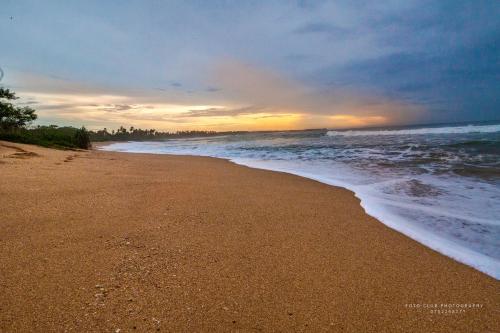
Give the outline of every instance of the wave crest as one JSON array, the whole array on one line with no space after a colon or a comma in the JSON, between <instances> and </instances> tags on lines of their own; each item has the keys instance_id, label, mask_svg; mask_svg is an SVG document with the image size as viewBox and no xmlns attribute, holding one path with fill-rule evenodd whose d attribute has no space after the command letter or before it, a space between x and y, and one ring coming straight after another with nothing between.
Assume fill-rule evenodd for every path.
<instances>
[{"instance_id":1,"label":"wave crest","mask_svg":"<svg viewBox=\"0 0 500 333\"><path fill-rule=\"evenodd\" d=\"M336 131L332 130L327 132L326 135L331 136L364 136L387 135L414 135L437 134L454 134L477 133L489 133L500 132L500 124L496 124L494 125L473 125L449 127L431 127L411 129L391 130L358 130Z\"/></svg>"}]
</instances>

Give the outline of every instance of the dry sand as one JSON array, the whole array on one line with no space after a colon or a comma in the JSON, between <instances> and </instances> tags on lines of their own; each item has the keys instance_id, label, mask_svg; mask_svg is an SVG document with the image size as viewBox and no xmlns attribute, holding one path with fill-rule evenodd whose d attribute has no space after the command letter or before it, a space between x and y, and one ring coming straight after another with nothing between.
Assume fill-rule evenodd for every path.
<instances>
[{"instance_id":1,"label":"dry sand","mask_svg":"<svg viewBox=\"0 0 500 333\"><path fill-rule=\"evenodd\" d=\"M0 332L96 331L107 332L183 331L188 332L218 331L401 332L500 332L500 286L498 281L422 246L366 215L351 192L291 175L248 168L213 158L114 153L97 151L86 152L60 151L4 142L0 142ZM454 314L432 314L425 304L451 304L481 304ZM406 304L420 304L420 308L408 308Z\"/></svg>"}]
</instances>

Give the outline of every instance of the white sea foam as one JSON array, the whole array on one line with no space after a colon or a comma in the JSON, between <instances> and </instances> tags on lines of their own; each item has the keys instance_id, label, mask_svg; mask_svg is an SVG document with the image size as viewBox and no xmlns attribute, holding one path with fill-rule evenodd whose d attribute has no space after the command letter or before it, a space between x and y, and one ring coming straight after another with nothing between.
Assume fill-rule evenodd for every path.
<instances>
[{"instance_id":1,"label":"white sea foam","mask_svg":"<svg viewBox=\"0 0 500 333\"><path fill-rule=\"evenodd\" d=\"M403 142L386 137L373 137L367 141L360 137L344 137L332 141L323 132L311 137L309 132L300 137L267 134L173 140L161 142L126 142L112 144L101 149L107 150L143 153L211 156L228 159L236 163L252 167L290 173L332 185L347 188L355 193L366 212L388 226L433 249L458 261L473 267L495 278L500 280L500 205L500 190L497 183L478 180L449 173L446 168L455 165L450 161L458 159L460 163L474 164L478 155L456 155L463 151L447 150L447 145L435 144L426 136L415 136ZM500 129L499 125L471 126L476 130L493 132L492 128ZM452 133L449 127L424 129L438 133ZM413 134L415 129L406 129Z\"/></svg>"},{"instance_id":2,"label":"white sea foam","mask_svg":"<svg viewBox=\"0 0 500 333\"><path fill-rule=\"evenodd\" d=\"M491 133L500 132L500 125L496 124L497 125L476 125L458 126L436 127L430 127L409 129L389 130L358 130L336 131L332 130L327 132L327 136L364 136L387 135L414 135L437 134L454 134L477 133Z\"/></svg>"}]
</instances>

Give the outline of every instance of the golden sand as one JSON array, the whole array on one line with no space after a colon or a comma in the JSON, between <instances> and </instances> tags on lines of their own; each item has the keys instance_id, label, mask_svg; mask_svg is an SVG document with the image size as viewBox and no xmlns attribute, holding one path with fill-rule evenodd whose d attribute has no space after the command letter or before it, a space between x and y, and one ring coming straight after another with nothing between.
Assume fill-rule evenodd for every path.
<instances>
[{"instance_id":1,"label":"golden sand","mask_svg":"<svg viewBox=\"0 0 500 333\"><path fill-rule=\"evenodd\" d=\"M0 142L0 332L94 331L99 332L169 331L198 332L208 331L355 332L500 332L500 283L492 278L437 253L386 227L365 214L352 192L291 175L248 168L215 158L116 153L97 151L62 151L4 142ZM473 308L442 307L442 304L470 304Z\"/></svg>"}]
</instances>

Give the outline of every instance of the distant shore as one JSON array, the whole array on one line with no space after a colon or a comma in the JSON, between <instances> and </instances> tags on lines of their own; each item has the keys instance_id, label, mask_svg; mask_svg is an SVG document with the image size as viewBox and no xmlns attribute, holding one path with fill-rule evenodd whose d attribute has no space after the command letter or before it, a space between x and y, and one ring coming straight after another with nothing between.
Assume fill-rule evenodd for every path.
<instances>
[{"instance_id":1,"label":"distant shore","mask_svg":"<svg viewBox=\"0 0 500 333\"><path fill-rule=\"evenodd\" d=\"M176 331L294 331L403 332L498 331L499 281L439 254L390 229L364 213L352 192L292 175L248 168L215 158L117 153L98 151L62 151L0 141L0 231L0 332L41 331L107 331L111 332Z\"/></svg>"}]
</instances>

